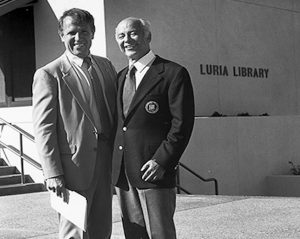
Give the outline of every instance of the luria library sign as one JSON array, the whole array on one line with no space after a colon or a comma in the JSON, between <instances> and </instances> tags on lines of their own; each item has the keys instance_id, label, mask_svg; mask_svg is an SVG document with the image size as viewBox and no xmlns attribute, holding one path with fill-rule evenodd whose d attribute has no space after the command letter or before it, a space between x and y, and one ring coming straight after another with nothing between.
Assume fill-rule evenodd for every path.
<instances>
[{"instance_id":1,"label":"luria library sign","mask_svg":"<svg viewBox=\"0 0 300 239\"><path fill-rule=\"evenodd\" d=\"M220 76L231 76L238 77L259 78L268 78L269 70L268 68L262 68L250 67L238 66L228 67L225 65L202 64L200 64L200 65L200 73L201 75Z\"/></svg>"}]
</instances>

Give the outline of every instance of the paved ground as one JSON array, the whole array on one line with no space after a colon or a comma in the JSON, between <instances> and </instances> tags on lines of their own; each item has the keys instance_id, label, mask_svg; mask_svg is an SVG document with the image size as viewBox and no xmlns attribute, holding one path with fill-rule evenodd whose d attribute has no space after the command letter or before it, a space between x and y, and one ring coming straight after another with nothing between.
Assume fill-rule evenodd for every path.
<instances>
[{"instance_id":1,"label":"paved ground","mask_svg":"<svg viewBox=\"0 0 300 239\"><path fill-rule=\"evenodd\" d=\"M215 196L177 196L177 209L175 217L178 239L287 239L293 239L300 238L300 198L243 197ZM19 239L23 238L30 239L57 239L57 214L49 207L49 196L47 191L42 193L37 193L0 197L0 239ZM114 197L113 216L113 234L112 239L120 239L124 238L120 219L119 208Z\"/></svg>"}]
</instances>

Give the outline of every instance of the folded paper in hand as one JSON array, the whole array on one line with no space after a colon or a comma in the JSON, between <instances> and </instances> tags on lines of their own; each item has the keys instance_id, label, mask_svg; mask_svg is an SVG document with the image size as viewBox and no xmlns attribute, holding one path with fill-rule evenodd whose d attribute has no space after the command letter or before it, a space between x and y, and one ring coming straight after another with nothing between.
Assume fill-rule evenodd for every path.
<instances>
[{"instance_id":1,"label":"folded paper in hand","mask_svg":"<svg viewBox=\"0 0 300 239\"><path fill-rule=\"evenodd\" d=\"M64 217L70 221L83 230L86 231L87 221L87 201L85 197L73 191L67 189L68 200L65 202L62 197L58 197L55 192L50 192L50 201L51 207L59 213Z\"/></svg>"}]
</instances>

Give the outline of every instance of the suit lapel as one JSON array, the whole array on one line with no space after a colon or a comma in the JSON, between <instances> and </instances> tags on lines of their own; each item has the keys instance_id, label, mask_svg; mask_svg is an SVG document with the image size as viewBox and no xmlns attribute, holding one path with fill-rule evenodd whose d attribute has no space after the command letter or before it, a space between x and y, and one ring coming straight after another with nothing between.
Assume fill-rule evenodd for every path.
<instances>
[{"instance_id":1,"label":"suit lapel","mask_svg":"<svg viewBox=\"0 0 300 239\"><path fill-rule=\"evenodd\" d=\"M63 79L65 83L75 98L79 105L95 127L94 123L92 119L93 119L90 109L90 108L85 97L85 95L79 82L80 81L76 73L68 59L66 55L62 56L61 66L61 70L63 74Z\"/></svg>"},{"instance_id":2,"label":"suit lapel","mask_svg":"<svg viewBox=\"0 0 300 239\"><path fill-rule=\"evenodd\" d=\"M143 78L132 100L130 107L128 111L127 118L135 108L152 89L162 78L161 76L161 72L163 72L164 68L163 63L161 62L159 57L157 57Z\"/></svg>"},{"instance_id":3,"label":"suit lapel","mask_svg":"<svg viewBox=\"0 0 300 239\"><path fill-rule=\"evenodd\" d=\"M125 80L127 72L128 72L128 68L127 66L124 70L119 73L121 75L118 75L118 87L117 102L117 106L120 112L120 116L121 114L124 120L123 108L123 105L122 94Z\"/></svg>"},{"instance_id":4,"label":"suit lapel","mask_svg":"<svg viewBox=\"0 0 300 239\"><path fill-rule=\"evenodd\" d=\"M98 61L92 56L93 59L96 64L97 69L96 69L101 86L100 89L96 89L98 90L102 90L103 95L106 107L109 117L110 121L113 122L113 111L115 106L114 101L115 103L115 97L116 93L115 91L115 87L116 86L110 85L115 83L112 80L111 82L111 78L107 72L105 71L106 67L102 62Z\"/></svg>"}]
</instances>

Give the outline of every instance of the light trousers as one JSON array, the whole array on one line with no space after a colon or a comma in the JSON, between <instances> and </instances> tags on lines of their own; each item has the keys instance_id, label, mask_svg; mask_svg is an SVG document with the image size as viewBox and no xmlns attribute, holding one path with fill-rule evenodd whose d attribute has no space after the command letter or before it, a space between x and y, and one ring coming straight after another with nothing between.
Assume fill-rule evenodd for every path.
<instances>
[{"instance_id":1,"label":"light trousers","mask_svg":"<svg viewBox=\"0 0 300 239\"><path fill-rule=\"evenodd\" d=\"M109 155L110 153L104 151L108 148L105 146L102 148L100 143L100 147L98 147L97 158L94 175L92 182L90 186L87 190L77 192L86 197L88 205L87 231L85 232L68 220L61 216L59 216L59 239L109 239L111 235L112 229L112 196L111 173L111 162L110 157L105 158L105 155Z\"/></svg>"},{"instance_id":2,"label":"light trousers","mask_svg":"<svg viewBox=\"0 0 300 239\"><path fill-rule=\"evenodd\" d=\"M124 190L120 188L116 187L116 192L119 200L122 216L123 227L126 239L176 239L176 233L174 221L173 219L176 205L176 195L175 188L159 189L139 189L132 187L129 182L129 190Z\"/></svg>"}]
</instances>

